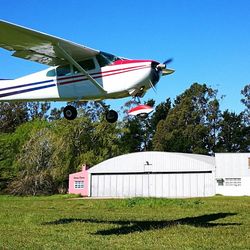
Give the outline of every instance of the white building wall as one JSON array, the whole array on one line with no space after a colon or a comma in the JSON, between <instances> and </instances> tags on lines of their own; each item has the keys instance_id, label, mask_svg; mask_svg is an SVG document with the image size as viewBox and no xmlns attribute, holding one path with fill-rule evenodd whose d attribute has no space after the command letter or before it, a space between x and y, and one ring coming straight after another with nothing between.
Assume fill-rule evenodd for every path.
<instances>
[{"instance_id":1,"label":"white building wall","mask_svg":"<svg viewBox=\"0 0 250 250\"><path fill-rule=\"evenodd\" d=\"M194 173L190 174L188 173L172 174L166 173L156 174L152 173L148 174L144 174L112 174L102 175L98 174L92 175L92 183L91 189L92 191L91 196L96 197L170 197L174 198L181 197L198 197L211 196L215 194L214 183L214 173Z\"/></svg>"},{"instance_id":2,"label":"white building wall","mask_svg":"<svg viewBox=\"0 0 250 250\"><path fill-rule=\"evenodd\" d=\"M250 153L216 153L215 155L216 173L216 177L245 177L249 176L250 178L250 166L247 165L249 165Z\"/></svg>"},{"instance_id":3,"label":"white building wall","mask_svg":"<svg viewBox=\"0 0 250 250\"><path fill-rule=\"evenodd\" d=\"M239 186L229 186L223 185L225 186L219 186L217 183L216 186L216 192L217 194L221 194L227 196L250 196L250 177L241 177L241 185Z\"/></svg>"},{"instance_id":4,"label":"white building wall","mask_svg":"<svg viewBox=\"0 0 250 250\"><path fill-rule=\"evenodd\" d=\"M228 196L237 196L250 195L250 153L219 153L215 155L216 165L216 193Z\"/></svg>"}]
</instances>

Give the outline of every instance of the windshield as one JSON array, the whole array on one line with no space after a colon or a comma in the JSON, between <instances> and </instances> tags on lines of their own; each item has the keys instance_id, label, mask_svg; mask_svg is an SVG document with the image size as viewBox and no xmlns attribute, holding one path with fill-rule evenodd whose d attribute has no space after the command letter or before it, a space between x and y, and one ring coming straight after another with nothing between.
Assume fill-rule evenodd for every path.
<instances>
[{"instance_id":1,"label":"windshield","mask_svg":"<svg viewBox=\"0 0 250 250\"><path fill-rule=\"evenodd\" d=\"M103 67L109 65L118 60L122 60L122 59L118 57L108 53L104 52L100 52L96 57L100 66Z\"/></svg>"}]
</instances>

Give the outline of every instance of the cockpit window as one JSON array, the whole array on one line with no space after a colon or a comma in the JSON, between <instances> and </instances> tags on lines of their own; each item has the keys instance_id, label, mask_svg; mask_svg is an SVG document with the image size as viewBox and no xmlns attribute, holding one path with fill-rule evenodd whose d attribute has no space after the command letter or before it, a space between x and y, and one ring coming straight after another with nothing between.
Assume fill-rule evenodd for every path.
<instances>
[{"instance_id":1,"label":"cockpit window","mask_svg":"<svg viewBox=\"0 0 250 250\"><path fill-rule=\"evenodd\" d=\"M78 74L80 72L76 67L71 64L70 65L66 65L57 67L56 71L56 75L59 76L67 76L75 74ZM83 69L87 71L95 69L95 63L93 59L88 59L86 60L82 60L84 61L77 62ZM52 74L52 71L51 73L47 72L47 77L48 75L48 74Z\"/></svg>"},{"instance_id":2,"label":"cockpit window","mask_svg":"<svg viewBox=\"0 0 250 250\"><path fill-rule=\"evenodd\" d=\"M122 60L122 59L118 57L108 53L104 52L100 52L96 57L98 62L101 67L103 67L109 65L118 60Z\"/></svg>"},{"instance_id":3,"label":"cockpit window","mask_svg":"<svg viewBox=\"0 0 250 250\"><path fill-rule=\"evenodd\" d=\"M48 77L52 77L56 76L56 72L55 69L51 69L53 70L49 70L46 75Z\"/></svg>"},{"instance_id":4,"label":"cockpit window","mask_svg":"<svg viewBox=\"0 0 250 250\"><path fill-rule=\"evenodd\" d=\"M78 62L79 65L85 70L86 70L86 71L95 69L95 64L93 59L89 59L82 61ZM74 69L74 73L78 73L79 71L74 65L73 71Z\"/></svg>"},{"instance_id":5,"label":"cockpit window","mask_svg":"<svg viewBox=\"0 0 250 250\"><path fill-rule=\"evenodd\" d=\"M63 76L70 75L71 73L70 65L67 65L63 66L59 66L56 70L57 76Z\"/></svg>"}]
</instances>

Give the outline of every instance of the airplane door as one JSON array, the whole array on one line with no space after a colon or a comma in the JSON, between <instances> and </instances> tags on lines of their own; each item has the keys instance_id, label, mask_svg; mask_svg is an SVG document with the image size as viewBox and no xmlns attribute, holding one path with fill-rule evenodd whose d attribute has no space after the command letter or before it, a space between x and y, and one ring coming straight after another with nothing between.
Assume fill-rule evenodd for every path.
<instances>
[{"instance_id":1,"label":"airplane door","mask_svg":"<svg viewBox=\"0 0 250 250\"><path fill-rule=\"evenodd\" d=\"M92 82L88 80L86 76L81 72L73 66L74 76L74 88L76 96L81 98L88 97L93 97L98 96L99 92ZM102 85L101 79L101 70L96 58L91 58L78 62L78 63L89 75L99 83Z\"/></svg>"}]
</instances>

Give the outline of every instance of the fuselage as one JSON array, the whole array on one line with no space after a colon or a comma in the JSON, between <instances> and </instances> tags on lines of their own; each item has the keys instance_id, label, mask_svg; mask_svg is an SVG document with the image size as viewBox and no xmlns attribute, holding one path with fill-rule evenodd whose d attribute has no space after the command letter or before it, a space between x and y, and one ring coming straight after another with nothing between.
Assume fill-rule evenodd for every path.
<instances>
[{"instance_id":1,"label":"fuselage","mask_svg":"<svg viewBox=\"0 0 250 250\"><path fill-rule=\"evenodd\" d=\"M13 80L0 80L0 101L5 101L18 100L22 101L37 100L61 100L65 101L80 100L96 100L122 98L131 95L143 95L147 89L148 89L158 82L160 77L161 73L157 72L153 65L158 63L151 60L138 60L118 59L108 64L104 62L96 56L80 62L78 62L99 85L105 90L105 94L99 91L93 83L82 73L70 64L48 68L48 69Z\"/></svg>"}]
</instances>

